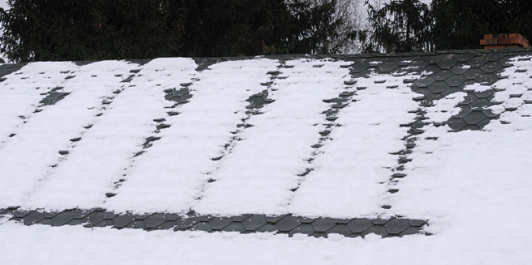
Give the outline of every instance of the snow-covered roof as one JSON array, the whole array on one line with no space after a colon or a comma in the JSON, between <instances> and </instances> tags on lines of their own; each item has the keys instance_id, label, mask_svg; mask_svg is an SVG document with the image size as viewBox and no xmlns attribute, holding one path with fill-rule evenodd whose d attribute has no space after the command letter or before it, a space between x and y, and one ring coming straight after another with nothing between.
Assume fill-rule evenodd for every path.
<instances>
[{"instance_id":1,"label":"snow-covered roof","mask_svg":"<svg viewBox=\"0 0 532 265\"><path fill-rule=\"evenodd\" d=\"M164 58L140 61L46 62L0 66L0 244L15 260L60 257L56 262L96 262L90 253L101 253L101 262L144 263L158 256L165 262L203 263L233 263L240 260L256 263L318 262L339 263L358 261L373 265L393 262L397 264L425 264L427 260L458 264L528 264L532 259L527 248L532 242L532 232L522 229L519 220L527 218L532 205L532 147L532 49L507 49L495 51L478 50L389 55L283 56L244 58ZM179 249L179 255L166 255L175 248ZM243 250L241 256L230 253L235 249Z\"/></svg>"}]
</instances>

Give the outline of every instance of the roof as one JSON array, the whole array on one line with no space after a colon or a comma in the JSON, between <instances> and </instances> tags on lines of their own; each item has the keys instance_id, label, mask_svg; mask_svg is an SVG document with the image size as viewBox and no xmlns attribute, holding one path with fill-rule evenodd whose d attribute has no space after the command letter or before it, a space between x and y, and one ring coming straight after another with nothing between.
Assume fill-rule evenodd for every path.
<instances>
[{"instance_id":1,"label":"roof","mask_svg":"<svg viewBox=\"0 0 532 265\"><path fill-rule=\"evenodd\" d=\"M510 250L515 264L532 260L523 247L530 243L531 234L509 220L526 218L532 203L530 189L532 126L532 49L520 49L451 51L434 53L347 55L295 55L242 58L162 58L151 60L80 62L43 62L0 66L0 187L0 229L8 236L0 245L13 248L40 235L52 245L71 236L88 240L74 240L73 247L82 248L101 239L113 237L97 250L122 259L126 251L110 252L106 246L122 240L145 240L158 248L170 242L188 242L212 249L239 246L250 252L276 249L270 242L284 246L293 258L319 245L340 254L334 261L343 263L354 243L372 253L382 248L391 254L373 259L385 261L413 247L426 250L420 255L402 260L410 265L452 253L459 261L498 263L508 260ZM261 262L281 262L291 260L265 256ZM65 263L84 253L71 249L75 254L62 259ZM366 254L357 251L352 259L363 261ZM223 254L227 262L236 260L234 256ZM139 250L127 245L128 254ZM317 260L331 259L323 253ZM214 262L214 258L204 257L204 262ZM186 259L192 263L194 251Z\"/></svg>"}]
</instances>

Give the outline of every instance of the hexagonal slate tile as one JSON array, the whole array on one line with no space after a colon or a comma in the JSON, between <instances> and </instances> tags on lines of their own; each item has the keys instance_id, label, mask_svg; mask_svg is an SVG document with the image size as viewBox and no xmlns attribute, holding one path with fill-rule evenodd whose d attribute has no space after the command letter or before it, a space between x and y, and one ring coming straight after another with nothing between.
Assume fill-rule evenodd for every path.
<instances>
[{"instance_id":1,"label":"hexagonal slate tile","mask_svg":"<svg viewBox=\"0 0 532 265\"><path fill-rule=\"evenodd\" d=\"M242 223L236 222L234 222L230 224L222 229L221 230L221 231L230 232L239 232L243 233L247 231L246 230Z\"/></svg>"},{"instance_id":2,"label":"hexagonal slate tile","mask_svg":"<svg viewBox=\"0 0 532 265\"><path fill-rule=\"evenodd\" d=\"M313 234L317 231L315 229L312 225L308 224L302 224L297 227L293 229L290 231L290 235L293 235L297 233L300 234L312 235Z\"/></svg>"},{"instance_id":3,"label":"hexagonal slate tile","mask_svg":"<svg viewBox=\"0 0 532 265\"><path fill-rule=\"evenodd\" d=\"M266 218L262 215L252 215L252 216L242 222L242 223L246 230L252 231L255 230L264 225L267 223Z\"/></svg>"},{"instance_id":4,"label":"hexagonal slate tile","mask_svg":"<svg viewBox=\"0 0 532 265\"><path fill-rule=\"evenodd\" d=\"M440 93L444 91L449 88L449 86L446 82L442 81L438 81L438 82L433 83L428 86L428 88L431 92L436 93Z\"/></svg>"},{"instance_id":5,"label":"hexagonal slate tile","mask_svg":"<svg viewBox=\"0 0 532 265\"><path fill-rule=\"evenodd\" d=\"M465 72L470 69L470 66L464 63L459 63L450 68L451 72L452 72L456 75L460 75L464 73Z\"/></svg>"},{"instance_id":6,"label":"hexagonal slate tile","mask_svg":"<svg viewBox=\"0 0 532 265\"><path fill-rule=\"evenodd\" d=\"M458 61L455 59L451 57L452 58L445 58L438 62L437 63L438 66L442 69L448 70L449 69L455 65L458 64Z\"/></svg>"},{"instance_id":7,"label":"hexagonal slate tile","mask_svg":"<svg viewBox=\"0 0 532 265\"><path fill-rule=\"evenodd\" d=\"M162 224L166 221L166 215L163 213L156 213L152 215L151 215L144 219L144 222L146 226L146 228L151 229L153 229Z\"/></svg>"},{"instance_id":8,"label":"hexagonal slate tile","mask_svg":"<svg viewBox=\"0 0 532 265\"><path fill-rule=\"evenodd\" d=\"M450 86L459 86L465 83L467 80L466 78L460 75L455 75L446 79L445 82Z\"/></svg>"},{"instance_id":9,"label":"hexagonal slate tile","mask_svg":"<svg viewBox=\"0 0 532 265\"><path fill-rule=\"evenodd\" d=\"M301 222L298 217L291 216L287 216L277 222L277 225L280 232L288 232L301 224Z\"/></svg>"},{"instance_id":10,"label":"hexagonal slate tile","mask_svg":"<svg viewBox=\"0 0 532 265\"><path fill-rule=\"evenodd\" d=\"M503 67L502 65L497 62L489 62L481 66L481 69L486 73L493 73L498 71L502 69Z\"/></svg>"},{"instance_id":11,"label":"hexagonal slate tile","mask_svg":"<svg viewBox=\"0 0 532 265\"><path fill-rule=\"evenodd\" d=\"M479 81L481 85L488 85L486 86L492 85L499 80L498 76L494 74L486 74L479 76L477 79L478 83Z\"/></svg>"},{"instance_id":12,"label":"hexagonal slate tile","mask_svg":"<svg viewBox=\"0 0 532 265\"><path fill-rule=\"evenodd\" d=\"M363 218L359 218L361 219L355 219L350 222L347 224L350 230L354 233L361 233L372 226L374 225L370 219Z\"/></svg>"},{"instance_id":13,"label":"hexagonal slate tile","mask_svg":"<svg viewBox=\"0 0 532 265\"><path fill-rule=\"evenodd\" d=\"M368 63L364 62L360 62L352 65L351 70L351 71L355 73L359 73L369 68L371 66Z\"/></svg>"},{"instance_id":14,"label":"hexagonal slate tile","mask_svg":"<svg viewBox=\"0 0 532 265\"><path fill-rule=\"evenodd\" d=\"M482 69L475 68L473 69L471 69L462 74L466 79L470 80L474 80L476 79L480 76L484 74L484 71L480 70Z\"/></svg>"},{"instance_id":15,"label":"hexagonal slate tile","mask_svg":"<svg viewBox=\"0 0 532 265\"><path fill-rule=\"evenodd\" d=\"M435 82L435 80L431 77L424 77L426 78L418 79L418 80L414 82L417 87L421 88L426 87Z\"/></svg>"},{"instance_id":16,"label":"hexagonal slate tile","mask_svg":"<svg viewBox=\"0 0 532 265\"><path fill-rule=\"evenodd\" d=\"M327 231L336 225L336 221L330 218L317 218L311 223L314 228L316 232L325 232Z\"/></svg>"},{"instance_id":17,"label":"hexagonal slate tile","mask_svg":"<svg viewBox=\"0 0 532 265\"><path fill-rule=\"evenodd\" d=\"M212 229L215 230L220 230L225 227L229 226L233 221L231 217L215 217L208 221Z\"/></svg>"},{"instance_id":18,"label":"hexagonal slate tile","mask_svg":"<svg viewBox=\"0 0 532 265\"><path fill-rule=\"evenodd\" d=\"M434 78L437 81L442 81L452 76L454 74L449 70L442 70L437 72L430 77Z\"/></svg>"},{"instance_id":19,"label":"hexagonal slate tile","mask_svg":"<svg viewBox=\"0 0 532 265\"><path fill-rule=\"evenodd\" d=\"M389 72L398 67L399 66L396 62L392 61L388 61L378 66L377 68L383 72Z\"/></svg>"},{"instance_id":20,"label":"hexagonal slate tile","mask_svg":"<svg viewBox=\"0 0 532 265\"><path fill-rule=\"evenodd\" d=\"M472 66L470 67L480 67L489 62L486 59L481 56L478 56L472 59L468 60L468 64Z\"/></svg>"},{"instance_id":21,"label":"hexagonal slate tile","mask_svg":"<svg viewBox=\"0 0 532 265\"><path fill-rule=\"evenodd\" d=\"M409 224L408 220L402 219L392 219L384 225L385 228L389 234L398 235L405 230L409 228L410 228L410 222Z\"/></svg>"},{"instance_id":22,"label":"hexagonal slate tile","mask_svg":"<svg viewBox=\"0 0 532 265\"><path fill-rule=\"evenodd\" d=\"M460 118L455 118L457 117L453 118L452 118L447 121L447 125L452 129L455 131L458 131L462 129L469 124Z\"/></svg>"},{"instance_id":23,"label":"hexagonal slate tile","mask_svg":"<svg viewBox=\"0 0 532 265\"><path fill-rule=\"evenodd\" d=\"M71 211L65 211L58 214L52 218L52 226L61 226L66 224L74 219L73 214Z\"/></svg>"}]
</instances>

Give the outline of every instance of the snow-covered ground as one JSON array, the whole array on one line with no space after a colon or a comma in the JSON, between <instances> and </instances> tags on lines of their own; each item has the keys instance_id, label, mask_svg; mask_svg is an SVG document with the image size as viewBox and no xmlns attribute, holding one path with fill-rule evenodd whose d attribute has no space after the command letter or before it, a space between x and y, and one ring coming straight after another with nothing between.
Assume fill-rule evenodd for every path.
<instances>
[{"instance_id":1,"label":"snow-covered ground","mask_svg":"<svg viewBox=\"0 0 532 265\"><path fill-rule=\"evenodd\" d=\"M195 264L359 264L380 265L393 264L402 265L487 264L513 264L528 265L532 259L530 233L514 220L504 219L506 226L500 227L498 231L487 229L479 234L479 230L465 231L454 229L431 237L416 235L400 238L390 238L382 239L378 236L369 235L364 238L346 238L342 236L331 236L327 238L316 238L304 236L295 236L290 238L285 235L275 235L268 233L251 234L157 231L149 232L131 229L119 230L102 228L88 229L81 227L55 227L36 225L28 227L12 222L0 224L0 245L4 254L1 261L7 264L31 264L45 262L52 262L57 265L68 264Z\"/></svg>"},{"instance_id":2,"label":"snow-covered ground","mask_svg":"<svg viewBox=\"0 0 532 265\"><path fill-rule=\"evenodd\" d=\"M196 62L185 58L156 59L144 65L120 61L107 61L80 66L70 63L33 63L8 76L0 85L0 188L0 208L19 205L24 209L60 210L77 207L85 208L102 207L116 211L184 213L191 208L203 214L232 215L247 213L279 214L290 213L312 217L380 217L399 216L429 220L431 236L417 235L385 239L372 235L363 238L287 236L264 233L251 234L124 230L102 228L27 226L0 219L0 244L5 262L33 263L39 261L52 261L57 264L76 263L129 263L232 264L239 262L258 264L290 264L306 262L312 264L531 264L532 231L525 229L532 207L532 104L524 104L532 100L531 60L513 59L502 75L507 77L490 86L470 85L464 91L483 91L494 87L496 104L489 108L502 115L480 131L451 132L448 126L434 126L433 122L445 121L461 110L457 105L465 96L465 92L454 93L427 107L420 107L404 79L417 79L416 75L397 76L377 74L358 79L354 87L343 83L351 79L346 63L331 60L303 59L284 62L264 58L218 63L201 72L195 71ZM392 154L404 147L407 128L399 126L414 121L413 109L422 108L428 119L404 170L407 176L396 183L388 181L399 158ZM355 92L348 105L341 109L328 137L317 150L311 146L319 142L327 123L323 112L331 107L324 99L334 98L344 91ZM248 113L246 99L264 90L273 102L264 106L256 116ZM173 107L174 101L165 100L165 89L190 87L190 102ZM40 107L39 100L58 85L69 95L54 105ZM145 138L160 137L150 148L143 148ZM169 127L156 132L162 118ZM307 168L313 168L305 177L297 176ZM399 189L398 193L385 192L391 187ZM244 121L254 127L238 127ZM270 76L277 68L280 72L277 77ZM392 205L391 209L380 208L385 204Z\"/></svg>"}]
</instances>

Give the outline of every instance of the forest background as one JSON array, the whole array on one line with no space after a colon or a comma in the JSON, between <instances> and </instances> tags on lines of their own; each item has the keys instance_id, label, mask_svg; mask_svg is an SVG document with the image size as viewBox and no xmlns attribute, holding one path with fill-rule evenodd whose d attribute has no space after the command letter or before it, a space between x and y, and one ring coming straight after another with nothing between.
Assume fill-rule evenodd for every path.
<instances>
[{"instance_id":1,"label":"forest background","mask_svg":"<svg viewBox=\"0 0 532 265\"><path fill-rule=\"evenodd\" d=\"M78 0L8 0L0 3L0 62L56 61L122 59L138 59L162 57L206 57L271 55L280 54L389 53L480 48L479 41L486 33L520 33L529 39L532 38L532 1L527 0L259 0Z\"/></svg>"}]
</instances>

